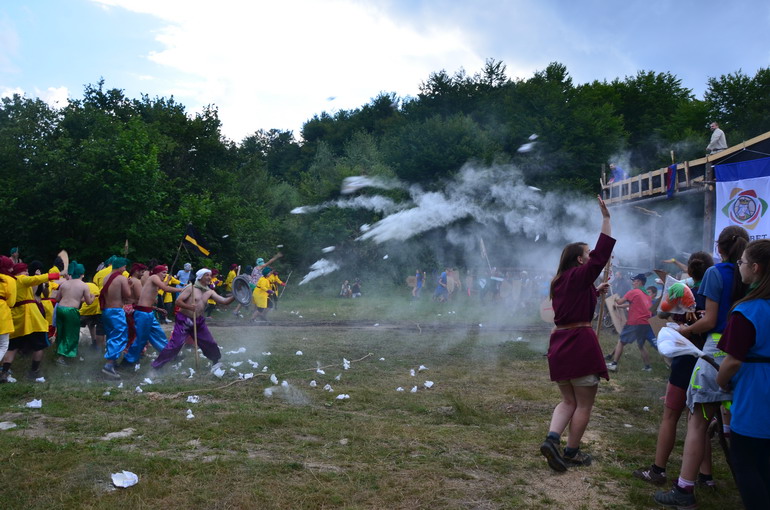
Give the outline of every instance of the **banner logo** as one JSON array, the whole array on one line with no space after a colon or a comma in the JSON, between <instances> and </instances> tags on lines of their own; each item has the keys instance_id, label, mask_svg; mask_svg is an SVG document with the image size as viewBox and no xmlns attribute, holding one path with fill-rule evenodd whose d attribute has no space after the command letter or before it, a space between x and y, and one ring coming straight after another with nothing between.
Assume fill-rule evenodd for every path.
<instances>
[{"instance_id":1,"label":"banner logo","mask_svg":"<svg viewBox=\"0 0 770 510\"><path fill-rule=\"evenodd\" d=\"M740 188L733 188L730 194L730 199L722 209L723 214L729 218L731 222L750 230L754 229L758 224L760 219L767 212L768 206L766 201L758 197L754 190L744 190Z\"/></svg>"}]
</instances>

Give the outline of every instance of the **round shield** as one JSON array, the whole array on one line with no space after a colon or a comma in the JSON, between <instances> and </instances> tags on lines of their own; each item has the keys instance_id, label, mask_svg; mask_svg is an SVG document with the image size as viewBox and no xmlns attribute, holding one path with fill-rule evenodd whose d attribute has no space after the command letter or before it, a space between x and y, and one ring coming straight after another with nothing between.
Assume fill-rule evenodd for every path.
<instances>
[{"instance_id":1,"label":"round shield","mask_svg":"<svg viewBox=\"0 0 770 510\"><path fill-rule=\"evenodd\" d=\"M251 301L252 297L252 293L250 285L250 278L245 275L240 275L233 279L232 286L233 295L238 302L243 305L248 305Z\"/></svg>"}]
</instances>

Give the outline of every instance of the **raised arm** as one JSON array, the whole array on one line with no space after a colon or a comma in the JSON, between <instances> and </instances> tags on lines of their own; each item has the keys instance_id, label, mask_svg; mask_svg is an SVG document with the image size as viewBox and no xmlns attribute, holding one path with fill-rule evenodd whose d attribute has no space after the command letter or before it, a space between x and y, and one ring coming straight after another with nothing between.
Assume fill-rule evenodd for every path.
<instances>
[{"instance_id":1,"label":"raised arm","mask_svg":"<svg viewBox=\"0 0 770 510\"><path fill-rule=\"evenodd\" d=\"M611 231L610 214L606 205L604 201L599 194L597 197L602 215L603 219L602 223L601 232L606 235L611 237Z\"/></svg>"}]
</instances>

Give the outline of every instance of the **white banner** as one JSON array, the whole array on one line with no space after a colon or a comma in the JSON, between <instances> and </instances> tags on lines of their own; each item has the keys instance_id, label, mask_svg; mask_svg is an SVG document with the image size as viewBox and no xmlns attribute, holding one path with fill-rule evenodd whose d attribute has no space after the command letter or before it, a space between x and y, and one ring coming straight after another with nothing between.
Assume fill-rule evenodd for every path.
<instances>
[{"instance_id":1,"label":"white banner","mask_svg":"<svg viewBox=\"0 0 770 510\"><path fill-rule=\"evenodd\" d=\"M723 229L728 226L733 225L741 226L747 230L751 240L767 238L770 233L770 216L765 216L770 198L770 177L757 177L748 179L720 182L716 182L715 240L714 253L717 261L716 240Z\"/></svg>"}]
</instances>

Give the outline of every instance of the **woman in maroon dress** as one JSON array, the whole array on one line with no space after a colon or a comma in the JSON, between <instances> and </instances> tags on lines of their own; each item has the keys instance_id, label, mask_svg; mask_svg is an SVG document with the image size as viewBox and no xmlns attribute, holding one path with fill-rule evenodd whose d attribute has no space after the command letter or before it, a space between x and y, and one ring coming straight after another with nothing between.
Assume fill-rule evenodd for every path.
<instances>
[{"instance_id":1,"label":"woman in maroon dress","mask_svg":"<svg viewBox=\"0 0 770 510\"><path fill-rule=\"evenodd\" d=\"M591 456L579 451L580 441L589 421L597 390L600 377L609 378L602 351L591 325L598 295L605 291L608 285L604 283L597 288L593 285L610 258L615 241L611 236L610 215L603 200L598 197L603 220L601 231L596 247L591 251L586 243L573 243L566 246L562 253L557 273L551 282L550 293L555 314L555 327L550 338L548 358L551 379L557 383L562 399L553 412L548 434L540 449L552 469L563 472L569 467L591 465ZM561 435L568 426L569 430L567 445L562 456L559 448Z\"/></svg>"}]
</instances>

